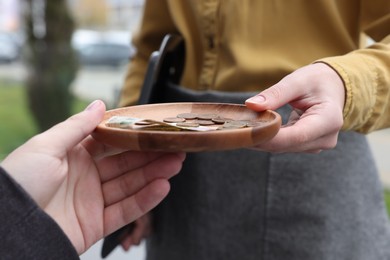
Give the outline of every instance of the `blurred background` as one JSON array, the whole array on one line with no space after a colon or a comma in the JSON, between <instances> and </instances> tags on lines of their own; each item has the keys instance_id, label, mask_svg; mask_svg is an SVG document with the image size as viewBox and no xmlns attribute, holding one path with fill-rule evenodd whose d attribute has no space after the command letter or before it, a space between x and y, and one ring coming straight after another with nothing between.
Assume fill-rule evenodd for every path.
<instances>
[{"instance_id":1,"label":"blurred background","mask_svg":"<svg viewBox=\"0 0 390 260\"><path fill-rule=\"evenodd\" d=\"M45 130L84 108L91 100L102 99L109 109L115 107L117 102L127 65L134 52L131 42L132 33L138 25L144 0L0 0L0 116L4 123L0 125L0 159L35 133Z\"/></svg>"},{"instance_id":2,"label":"blurred background","mask_svg":"<svg viewBox=\"0 0 390 260\"><path fill-rule=\"evenodd\" d=\"M109 109L116 107L126 70L126 65L134 53L131 38L138 25L142 12L144 0L0 0L0 119L4 122L0 124L0 161L10 152L33 135L45 130L58 122L83 109L91 100L102 99ZM384 185L384 192L388 208L390 208L390 162L387 158L390 151L390 130L383 130L367 135ZM119 247L106 259L145 259L144 244L125 253ZM81 257L82 260L100 259L101 240Z\"/></svg>"},{"instance_id":3,"label":"blurred background","mask_svg":"<svg viewBox=\"0 0 390 260\"><path fill-rule=\"evenodd\" d=\"M115 107L126 70L126 66L135 51L130 43L133 32L136 28L142 12L143 0L0 0L0 119L4 123L0 123L0 161L10 152L33 135L46 129L73 114L84 109L94 99L103 99L109 109ZM126 253L118 247L107 259L144 259L144 244ZM96 245L81 256L81 260L100 260L101 240Z\"/></svg>"}]
</instances>

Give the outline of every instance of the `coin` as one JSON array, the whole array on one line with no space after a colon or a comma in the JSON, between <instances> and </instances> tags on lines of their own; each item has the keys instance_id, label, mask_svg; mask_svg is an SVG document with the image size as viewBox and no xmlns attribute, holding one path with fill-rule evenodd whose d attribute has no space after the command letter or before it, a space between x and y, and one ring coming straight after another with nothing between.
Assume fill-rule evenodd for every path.
<instances>
[{"instance_id":1,"label":"coin","mask_svg":"<svg viewBox=\"0 0 390 260\"><path fill-rule=\"evenodd\" d=\"M247 123L242 121L231 121L224 123L225 124L221 127L225 128L234 129L247 127Z\"/></svg>"},{"instance_id":2,"label":"coin","mask_svg":"<svg viewBox=\"0 0 390 260\"><path fill-rule=\"evenodd\" d=\"M224 124L225 122L232 121L232 119L224 118L219 116L214 118L210 119L213 120L211 121L217 124Z\"/></svg>"},{"instance_id":3,"label":"coin","mask_svg":"<svg viewBox=\"0 0 390 260\"><path fill-rule=\"evenodd\" d=\"M211 119L215 118L219 116L216 114L198 114L197 117L198 119L205 120L213 120Z\"/></svg>"},{"instance_id":4,"label":"coin","mask_svg":"<svg viewBox=\"0 0 390 260\"><path fill-rule=\"evenodd\" d=\"M214 123L212 121L208 120L196 120L195 122L199 124L199 125L206 126L214 125Z\"/></svg>"},{"instance_id":5,"label":"coin","mask_svg":"<svg viewBox=\"0 0 390 260\"><path fill-rule=\"evenodd\" d=\"M197 114L191 113L182 113L177 115L178 118L191 119L195 119L197 118Z\"/></svg>"},{"instance_id":6,"label":"coin","mask_svg":"<svg viewBox=\"0 0 390 260\"><path fill-rule=\"evenodd\" d=\"M174 123L185 122L185 119L184 118L172 117L166 117L168 118L164 118L163 121L169 123Z\"/></svg>"}]
</instances>

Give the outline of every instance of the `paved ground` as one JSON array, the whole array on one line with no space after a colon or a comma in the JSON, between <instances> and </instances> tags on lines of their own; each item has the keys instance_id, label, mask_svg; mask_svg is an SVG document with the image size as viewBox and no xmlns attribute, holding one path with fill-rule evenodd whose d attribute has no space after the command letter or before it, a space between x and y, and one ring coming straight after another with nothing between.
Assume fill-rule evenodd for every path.
<instances>
[{"instance_id":1,"label":"paved ground","mask_svg":"<svg viewBox=\"0 0 390 260\"><path fill-rule=\"evenodd\" d=\"M384 186L390 187L390 156L389 158L390 152L390 129L386 129L384 130L377 131L368 135L368 139L375 159L376 161L379 173Z\"/></svg>"},{"instance_id":2,"label":"paved ground","mask_svg":"<svg viewBox=\"0 0 390 260\"><path fill-rule=\"evenodd\" d=\"M117 103L118 96L123 83L126 70L126 67L88 67L90 68L85 68L79 71L77 77L72 86L72 90L75 95L84 99L89 100L100 99L104 101L108 107L114 107Z\"/></svg>"},{"instance_id":3,"label":"paved ground","mask_svg":"<svg viewBox=\"0 0 390 260\"><path fill-rule=\"evenodd\" d=\"M140 246L134 247L128 252L123 251L122 248L117 248L106 258L104 259L109 260L144 260L145 258L145 246L143 242ZM100 241L97 243L86 252L82 255L80 257L81 260L100 260L102 259L100 255L100 253L102 245L102 241Z\"/></svg>"},{"instance_id":4,"label":"paved ground","mask_svg":"<svg viewBox=\"0 0 390 260\"><path fill-rule=\"evenodd\" d=\"M85 68L80 71L72 87L73 93L82 98L88 100L101 99L105 101L108 107L114 107L116 103L119 90L122 84L124 78L125 68L116 68L102 67L100 68ZM375 132L367 136L370 144L377 164L381 179L384 185L390 187L390 162L389 158L390 150L390 129ZM23 80L26 75L25 70L21 64L12 64L8 65L0 64L0 80ZM128 253L124 253L120 248L116 249L112 255L106 259L131 260L141 260L145 258L144 249L144 244L139 247L135 248ZM83 260L100 260L101 240L97 244L80 257Z\"/></svg>"}]
</instances>

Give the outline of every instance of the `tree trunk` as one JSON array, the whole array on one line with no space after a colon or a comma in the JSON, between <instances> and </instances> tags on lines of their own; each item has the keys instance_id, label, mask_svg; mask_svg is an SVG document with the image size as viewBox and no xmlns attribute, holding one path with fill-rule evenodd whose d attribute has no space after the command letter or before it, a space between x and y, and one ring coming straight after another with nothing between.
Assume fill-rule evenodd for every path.
<instances>
[{"instance_id":1,"label":"tree trunk","mask_svg":"<svg viewBox=\"0 0 390 260\"><path fill-rule=\"evenodd\" d=\"M27 37L28 50L26 59L29 71L27 81L27 88L30 108L35 118L40 131L43 131L47 129L70 116L73 98L70 92L70 85L76 76L77 68L77 59L74 51L71 45L71 39L74 28L74 24L71 17L65 0L28 0L26 19Z\"/></svg>"}]
</instances>

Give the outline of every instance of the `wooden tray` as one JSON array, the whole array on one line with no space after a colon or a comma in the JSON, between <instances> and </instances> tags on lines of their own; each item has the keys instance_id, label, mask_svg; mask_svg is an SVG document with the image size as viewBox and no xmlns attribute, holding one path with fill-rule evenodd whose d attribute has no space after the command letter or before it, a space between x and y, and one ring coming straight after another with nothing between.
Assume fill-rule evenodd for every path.
<instances>
[{"instance_id":1,"label":"wooden tray","mask_svg":"<svg viewBox=\"0 0 390 260\"><path fill-rule=\"evenodd\" d=\"M159 104L154 104L134 106L116 109L107 111L102 122L100 123L92 134L95 139L111 146L133 150L146 151L176 151L193 152L208 151L229 150L253 146L269 140L277 134L281 125L281 118L276 112L272 111L255 112L247 108L243 105L234 104L212 103L163 103ZM261 122L256 126L237 129L220 130L203 132L187 131L173 131L139 130L125 129L110 127L106 126L106 121L113 116L126 116L147 119L152 119L161 121L165 118L170 117L174 117L181 113L215 114L236 120L249 120Z\"/></svg>"}]
</instances>

